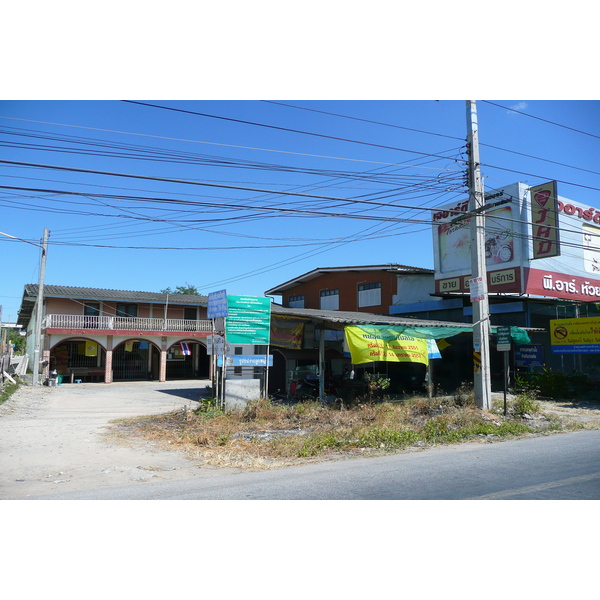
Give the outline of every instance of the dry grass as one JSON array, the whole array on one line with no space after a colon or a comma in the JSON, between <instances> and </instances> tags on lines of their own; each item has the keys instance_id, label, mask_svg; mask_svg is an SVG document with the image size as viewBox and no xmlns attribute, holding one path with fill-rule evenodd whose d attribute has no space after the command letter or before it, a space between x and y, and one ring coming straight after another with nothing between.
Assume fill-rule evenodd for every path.
<instances>
[{"instance_id":1,"label":"dry grass","mask_svg":"<svg viewBox=\"0 0 600 600\"><path fill-rule=\"evenodd\" d=\"M375 454L419 448L439 444L469 441L494 441L508 437L554 432L571 428L600 428L600 406L587 409L585 421L581 416L558 410L557 404L540 403L541 412L523 419L514 414L504 418L501 405L488 412L480 410L471 402L450 397L433 399L415 398L400 401L359 404L351 408L323 406L316 402L299 403L294 405L276 405L264 400L251 403L243 411L223 412L179 411L157 416L120 420L115 434L124 441L133 437L140 438L188 453L190 457L218 467L233 467L248 470L263 470L318 460Z\"/></svg>"}]
</instances>

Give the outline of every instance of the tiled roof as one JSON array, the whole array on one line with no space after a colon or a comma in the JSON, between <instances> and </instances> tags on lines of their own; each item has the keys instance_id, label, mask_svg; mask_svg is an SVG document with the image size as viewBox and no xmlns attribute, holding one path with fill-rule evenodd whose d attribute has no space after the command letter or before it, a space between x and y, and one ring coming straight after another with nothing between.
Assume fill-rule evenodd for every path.
<instances>
[{"instance_id":1,"label":"tiled roof","mask_svg":"<svg viewBox=\"0 0 600 600\"><path fill-rule=\"evenodd\" d=\"M44 297L67 298L71 298L81 300L116 300L131 301L153 303L165 303L168 295L164 293L94 288L50 285L44 285ZM169 294L168 297L169 304L185 304L206 306L208 302L208 296L201 295ZM25 296L32 296L37 297L39 285L35 284L27 284L25 287Z\"/></svg>"}]
</instances>

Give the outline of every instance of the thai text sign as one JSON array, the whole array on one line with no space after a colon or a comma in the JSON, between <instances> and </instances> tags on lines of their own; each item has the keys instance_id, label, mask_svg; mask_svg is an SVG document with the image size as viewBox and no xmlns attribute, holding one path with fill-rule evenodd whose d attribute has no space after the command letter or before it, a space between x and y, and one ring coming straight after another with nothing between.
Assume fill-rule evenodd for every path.
<instances>
[{"instance_id":1,"label":"thai text sign","mask_svg":"<svg viewBox=\"0 0 600 600\"><path fill-rule=\"evenodd\" d=\"M344 330L347 344L350 351L352 364L358 364L381 361L390 362L415 362L425 364L429 364L427 340L400 334L377 332L369 333L367 327L346 326Z\"/></svg>"},{"instance_id":2,"label":"thai text sign","mask_svg":"<svg viewBox=\"0 0 600 600\"><path fill-rule=\"evenodd\" d=\"M228 314L225 325L226 339L229 344L236 345L268 345L270 338L270 321L271 299L263 297L241 296L227 295Z\"/></svg>"},{"instance_id":3,"label":"thai text sign","mask_svg":"<svg viewBox=\"0 0 600 600\"><path fill-rule=\"evenodd\" d=\"M225 365L228 367L232 366L251 367L269 367L273 366L273 355L266 356L256 355L232 355L225 357ZM223 357L219 356L217 359L217 366L222 368L223 362Z\"/></svg>"},{"instance_id":4,"label":"thai text sign","mask_svg":"<svg viewBox=\"0 0 600 600\"><path fill-rule=\"evenodd\" d=\"M542 345L523 345L516 347L514 355L515 366L522 367L544 367L544 354Z\"/></svg>"},{"instance_id":5,"label":"thai text sign","mask_svg":"<svg viewBox=\"0 0 600 600\"><path fill-rule=\"evenodd\" d=\"M207 318L211 319L213 318L226 317L228 312L227 299L227 294L226 290L220 290L220 291L208 293Z\"/></svg>"},{"instance_id":6,"label":"thai text sign","mask_svg":"<svg viewBox=\"0 0 600 600\"><path fill-rule=\"evenodd\" d=\"M531 201L531 213L533 248L533 254L532 259L548 258L560 255L559 240L559 229L558 206L557 188L556 181L552 181L538 186L532 187L530 191Z\"/></svg>"},{"instance_id":7,"label":"thai text sign","mask_svg":"<svg viewBox=\"0 0 600 600\"><path fill-rule=\"evenodd\" d=\"M600 318L577 318L573 319L558 319L550 321L550 331L552 350L553 353L581 354L594 353L600 353Z\"/></svg>"}]
</instances>

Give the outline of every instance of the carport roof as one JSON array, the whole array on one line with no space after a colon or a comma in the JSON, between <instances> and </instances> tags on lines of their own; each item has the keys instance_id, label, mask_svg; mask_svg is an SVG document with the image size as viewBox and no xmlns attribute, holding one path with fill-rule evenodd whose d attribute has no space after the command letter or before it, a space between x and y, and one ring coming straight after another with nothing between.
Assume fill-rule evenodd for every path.
<instances>
[{"instance_id":1,"label":"carport roof","mask_svg":"<svg viewBox=\"0 0 600 600\"><path fill-rule=\"evenodd\" d=\"M302 318L326 324L332 329L342 329L346 325L382 325L412 327L450 327L459 328L470 327L470 323L418 319L399 316L382 315L362 312L340 311L334 311L311 309L288 308L278 304L272 303L270 312L274 315Z\"/></svg>"}]
</instances>

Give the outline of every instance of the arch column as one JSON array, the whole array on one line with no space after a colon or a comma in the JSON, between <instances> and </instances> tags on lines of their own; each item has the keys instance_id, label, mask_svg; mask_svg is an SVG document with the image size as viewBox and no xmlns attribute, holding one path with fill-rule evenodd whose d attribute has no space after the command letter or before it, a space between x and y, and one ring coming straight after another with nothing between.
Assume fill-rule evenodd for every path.
<instances>
[{"instance_id":1,"label":"arch column","mask_svg":"<svg viewBox=\"0 0 600 600\"><path fill-rule=\"evenodd\" d=\"M160 367L159 372L159 382L166 382L166 375L167 353L167 337L162 335L161 340Z\"/></svg>"},{"instance_id":2,"label":"arch column","mask_svg":"<svg viewBox=\"0 0 600 600\"><path fill-rule=\"evenodd\" d=\"M113 336L108 334L107 339L105 358L105 383L113 383L113 371L112 367L113 351Z\"/></svg>"}]
</instances>

